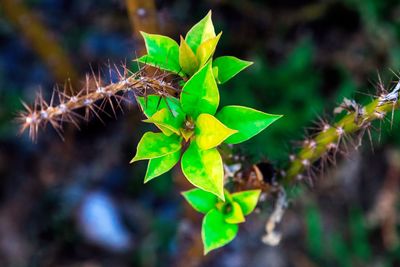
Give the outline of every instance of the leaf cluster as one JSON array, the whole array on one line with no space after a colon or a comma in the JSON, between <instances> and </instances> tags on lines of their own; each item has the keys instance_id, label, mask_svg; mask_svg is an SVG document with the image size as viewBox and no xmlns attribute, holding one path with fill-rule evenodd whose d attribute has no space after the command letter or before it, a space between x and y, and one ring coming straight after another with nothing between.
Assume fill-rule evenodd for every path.
<instances>
[{"instance_id":1,"label":"leaf cluster","mask_svg":"<svg viewBox=\"0 0 400 267\"><path fill-rule=\"evenodd\" d=\"M233 240L237 234L238 230L238 224L245 222L245 216L249 215L256 207L261 191L259 190L251 190L239 192L231 194L227 191L225 191L225 202L223 202L214 195L199 189L193 189L182 193L183 195L190 205L199 212L205 214L202 225L202 235L204 246L204 253L206 254L210 251L225 245Z\"/></svg>"},{"instance_id":2,"label":"leaf cluster","mask_svg":"<svg viewBox=\"0 0 400 267\"><path fill-rule=\"evenodd\" d=\"M206 251L219 247L229 242L236 235L238 223L244 221L244 216L253 210L257 201L259 193L253 193L252 200L253 208L249 209L246 198L249 193L248 191L230 195L224 188L224 171L223 160L218 149L222 143L231 144L237 144L246 141L259 133L282 116L270 114L247 107L232 105L219 108L220 96L218 85L226 82L253 63L230 56L222 56L213 60L213 56L222 32L216 36L210 13L190 29L185 38L181 36L179 45L169 37L154 34L142 33L146 44L147 54L136 60L179 75L182 79L182 87L179 98L167 96L150 95L145 97L138 97L138 102L147 118L143 121L157 126L161 132L148 132L144 134L138 145L136 154L131 162L142 160L149 160L144 182L148 182L172 169L180 160L183 174L197 189L185 194L186 199L193 199L189 195L196 194L197 200L195 208L201 206L202 200L206 206L213 201L215 208L207 210L203 225L202 235ZM229 216L224 211L228 205L235 214ZM212 227L219 227L221 231L213 232ZM222 237L217 233L226 233Z\"/></svg>"}]
</instances>

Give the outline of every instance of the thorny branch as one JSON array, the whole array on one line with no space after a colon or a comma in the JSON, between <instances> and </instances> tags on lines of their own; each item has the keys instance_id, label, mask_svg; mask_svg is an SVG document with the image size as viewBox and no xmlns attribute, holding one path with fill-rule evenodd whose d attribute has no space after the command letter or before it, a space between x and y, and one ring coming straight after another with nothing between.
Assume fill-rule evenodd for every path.
<instances>
[{"instance_id":1,"label":"thorny branch","mask_svg":"<svg viewBox=\"0 0 400 267\"><path fill-rule=\"evenodd\" d=\"M49 124L53 127L62 139L63 124L66 122L71 123L79 129L79 121L82 120L88 121L92 114L102 121L99 113L104 113L109 116L111 116L103 110L107 102L111 107L114 116L116 117L116 109L122 109L123 102L129 102L127 94L132 93L134 97L155 94L161 97L170 96L176 96L180 90L179 86L174 82L174 78L171 74L160 71L152 71L151 76L146 73L147 66L142 67L138 72L130 72L124 64L122 73L115 65L115 70L118 75L118 81L114 83L105 84L99 75L87 75L85 86L77 94L70 94L74 91L70 83L66 83L63 89L56 88L53 92L51 99L47 102L43 97L41 93L37 94L35 102L32 107L23 102L22 103L26 110L21 112L16 120L21 124L20 135L28 129L30 138L34 141L37 139L39 129ZM86 110L82 116L79 112L80 108ZM111 68L109 66L110 72L110 80L112 80Z\"/></svg>"},{"instance_id":2,"label":"thorny branch","mask_svg":"<svg viewBox=\"0 0 400 267\"><path fill-rule=\"evenodd\" d=\"M353 148L359 148L361 139L366 132L371 140L371 123L375 120L384 120L388 114L391 114L391 123L393 123L393 112L400 107L399 95L400 87L400 80L393 89L388 93L381 82L378 84L378 88L382 91L380 95L366 106L362 106L354 102L346 99L340 107L335 109L337 111L347 110L347 114L339 121L331 125L326 122L322 122L321 129L314 137L303 142L302 149L295 155L290 156L290 163L286 171L282 171L283 184L288 185L298 180L302 180L306 177L310 178L314 171L313 163L319 161L322 169L326 163L335 162L337 153L341 146L347 148L347 141L353 141ZM356 136L357 142L351 139Z\"/></svg>"},{"instance_id":3,"label":"thorny branch","mask_svg":"<svg viewBox=\"0 0 400 267\"><path fill-rule=\"evenodd\" d=\"M382 120L391 113L393 122L393 112L400 107L400 81L389 93L385 90L381 81L377 88L382 91L380 95L364 107L353 100L346 100L336 109L334 113L348 112L345 116L337 122L330 124L323 120L318 131L313 137L303 142L301 150L295 155L290 156L291 161L286 171L281 172L281 180L268 185L256 169L246 174L236 170L231 175L235 178L247 181L246 187L262 189L266 193L273 193L277 195L274 210L266 224L266 234L263 238L263 242L270 245L277 245L281 238L280 233L276 231L276 227L280 222L287 205L287 201L284 187L291 185L292 183L313 175L315 162L319 162L323 172L324 164L335 162L337 153L342 146L347 147L349 141L353 141L353 147L358 148L362 137L366 132L371 139L371 123L375 120ZM64 85L63 91L58 89L54 90L51 100L47 103L39 93L32 108L23 102L26 111L20 113L18 120L21 124L21 133L29 129L29 136L36 141L39 128L51 124L61 137L63 122L69 122L79 128L79 119L88 120L92 114L102 120L99 113L104 112L104 105L108 103L116 117L115 107L122 109L122 101L128 101L126 94L133 93L134 97L155 94L161 97L170 96L179 97L180 88L172 75L158 70L146 73L146 65L137 72L130 72L124 64L122 73L116 68L118 75L118 82L105 84L98 75L87 75L85 87L76 94L71 96L67 94L68 90L72 91L69 84ZM85 112L82 116L77 111L84 108Z\"/></svg>"}]
</instances>

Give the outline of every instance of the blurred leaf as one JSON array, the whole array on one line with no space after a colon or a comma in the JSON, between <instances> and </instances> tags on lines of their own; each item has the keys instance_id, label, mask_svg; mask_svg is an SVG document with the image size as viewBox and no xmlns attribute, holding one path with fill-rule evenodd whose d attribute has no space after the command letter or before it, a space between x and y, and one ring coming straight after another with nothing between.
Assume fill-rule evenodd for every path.
<instances>
[{"instance_id":1,"label":"blurred leaf","mask_svg":"<svg viewBox=\"0 0 400 267\"><path fill-rule=\"evenodd\" d=\"M351 253L348 246L346 241L344 240L342 235L340 233L336 232L328 236L330 239L331 249L330 249L334 254L334 258L335 258L337 262L337 266L346 267L352 267L353 266L351 260Z\"/></svg>"},{"instance_id":2,"label":"blurred leaf","mask_svg":"<svg viewBox=\"0 0 400 267\"><path fill-rule=\"evenodd\" d=\"M352 208L350 212L350 221L349 223L350 227L352 244L352 248L354 252L354 256L358 257L361 260L365 263L372 257L371 251L371 247L369 246L368 233L368 229L366 228L366 224L361 210L359 209Z\"/></svg>"},{"instance_id":3,"label":"blurred leaf","mask_svg":"<svg viewBox=\"0 0 400 267\"><path fill-rule=\"evenodd\" d=\"M306 236L307 243L307 247L312 256L320 260L323 256L323 248L324 250L323 241L323 234L322 223L320 213L316 206L309 206L306 210L305 220L307 229L307 238Z\"/></svg>"}]
</instances>

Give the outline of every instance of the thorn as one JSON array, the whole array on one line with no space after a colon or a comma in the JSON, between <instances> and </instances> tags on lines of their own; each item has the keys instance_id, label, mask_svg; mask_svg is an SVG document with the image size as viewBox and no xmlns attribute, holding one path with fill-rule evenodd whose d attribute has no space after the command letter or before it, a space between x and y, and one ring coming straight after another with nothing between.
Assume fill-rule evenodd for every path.
<instances>
[{"instance_id":1,"label":"thorn","mask_svg":"<svg viewBox=\"0 0 400 267\"><path fill-rule=\"evenodd\" d=\"M340 126L336 128L336 133L337 133L339 137L343 136L345 132L343 128L343 127Z\"/></svg>"},{"instance_id":2,"label":"thorn","mask_svg":"<svg viewBox=\"0 0 400 267\"><path fill-rule=\"evenodd\" d=\"M304 167L306 167L310 166L310 161L307 159L303 159L301 162Z\"/></svg>"}]
</instances>

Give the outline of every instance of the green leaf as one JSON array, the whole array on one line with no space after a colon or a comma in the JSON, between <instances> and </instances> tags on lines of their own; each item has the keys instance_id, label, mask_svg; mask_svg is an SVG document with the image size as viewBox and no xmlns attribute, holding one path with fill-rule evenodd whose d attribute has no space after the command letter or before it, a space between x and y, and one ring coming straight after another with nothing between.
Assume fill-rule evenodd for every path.
<instances>
[{"instance_id":1,"label":"green leaf","mask_svg":"<svg viewBox=\"0 0 400 267\"><path fill-rule=\"evenodd\" d=\"M134 158L129 162L132 163L139 160L148 159L158 158L175 152L181 149L181 138L176 135L167 136L161 133L146 132L143 136L138 145L136 154Z\"/></svg>"},{"instance_id":2,"label":"green leaf","mask_svg":"<svg viewBox=\"0 0 400 267\"><path fill-rule=\"evenodd\" d=\"M196 119L198 115L202 113L206 113L214 115L218 107L219 103L219 92L214 78L210 61L204 66L187 81L182 90L181 95L181 103L183 111L189 115Z\"/></svg>"},{"instance_id":3,"label":"green leaf","mask_svg":"<svg viewBox=\"0 0 400 267\"><path fill-rule=\"evenodd\" d=\"M278 115L268 114L251 108L240 106L224 106L219 112L216 116L220 121L228 127L239 131L225 140L225 143L231 144L235 144L240 143L247 140L256 135L260 132L266 128L278 119L282 117L282 115Z\"/></svg>"},{"instance_id":4,"label":"green leaf","mask_svg":"<svg viewBox=\"0 0 400 267\"><path fill-rule=\"evenodd\" d=\"M173 127L175 128L179 126L183 123L185 116L178 99L171 97L163 97L155 95L150 95L146 97L137 97L137 100L145 115L150 119L144 122L150 122L155 123L158 128L165 134L169 136L175 131L170 129L163 124L166 124L162 122L160 117L168 116L165 119L169 121L168 123L175 126ZM169 114L166 112L156 115L156 117L152 118L157 112L164 109L167 109ZM156 121L160 121L159 125Z\"/></svg>"},{"instance_id":5,"label":"green leaf","mask_svg":"<svg viewBox=\"0 0 400 267\"><path fill-rule=\"evenodd\" d=\"M235 57L231 56L223 56L216 58L213 62L213 67L217 69L217 73L218 73L217 79L220 84L222 84L234 77L236 75L243 70L253 64L253 62L241 60Z\"/></svg>"},{"instance_id":6,"label":"green leaf","mask_svg":"<svg viewBox=\"0 0 400 267\"><path fill-rule=\"evenodd\" d=\"M249 190L247 191L239 192L231 194L233 200L239 204L244 215L246 216L250 214L254 209L257 205L261 190Z\"/></svg>"},{"instance_id":7,"label":"green leaf","mask_svg":"<svg viewBox=\"0 0 400 267\"><path fill-rule=\"evenodd\" d=\"M236 237L238 230L238 224L232 224L226 223L224 215L217 210L213 209L207 213L203 220L202 227L202 237L204 248L204 254L206 254L212 250L216 249L225 245L232 241Z\"/></svg>"},{"instance_id":8,"label":"green leaf","mask_svg":"<svg viewBox=\"0 0 400 267\"><path fill-rule=\"evenodd\" d=\"M198 188L183 192L182 194L190 205L197 211L202 213L206 213L213 209L218 201L218 199L215 195L200 189L196 189Z\"/></svg>"},{"instance_id":9,"label":"green leaf","mask_svg":"<svg viewBox=\"0 0 400 267\"><path fill-rule=\"evenodd\" d=\"M162 109L167 108L171 111L173 116L175 117L179 117L180 116L184 117L185 115L181 107L181 105L178 99L171 97L163 97L156 95L149 95L146 97L137 97L138 102L144 113L148 118L152 116L153 116L153 114Z\"/></svg>"},{"instance_id":10,"label":"green leaf","mask_svg":"<svg viewBox=\"0 0 400 267\"><path fill-rule=\"evenodd\" d=\"M199 66L203 66L212 56L214 53L219 40L222 34L222 32L215 37L210 39L209 39L201 44L198 48L196 54L199 64Z\"/></svg>"},{"instance_id":11,"label":"green leaf","mask_svg":"<svg viewBox=\"0 0 400 267\"><path fill-rule=\"evenodd\" d=\"M146 32L141 32L144 39L147 51L147 55L143 56L136 60L142 63L150 65L175 73L179 74L181 69L179 62L179 47L177 43L172 39L166 36L144 33Z\"/></svg>"},{"instance_id":12,"label":"green leaf","mask_svg":"<svg viewBox=\"0 0 400 267\"><path fill-rule=\"evenodd\" d=\"M182 69L186 74L192 75L198 70L199 66L199 62L196 57L196 56L192 50L185 41L181 35L180 39L179 54L179 62Z\"/></svg>"},{"instance_id":13,"label":"green leaf","mask_svg":"<svg viewBox=\"0 0 400 267\"><path fill-rule=\"evenodd\" d=\"M223 186L224 180L222 159L219 153L215 148L207 150L201 150L197 147L196 142L192 141L189 147L184 153L182 157L181 164L182 169L183 173L190 183L199 188L215 195L224 201L224 191Z\"/></svg>"},{"instance_id":14,"label":"green leaf","mask_svg":"<svg viewBox=\"0 0 400 267\"><path fill-rule=\"evenodd\" d=\"M199 148L205 150L215 147L219 145L227 138L238 131L234 130L227 127L218 120L213 116L205 113L198 115L196 122L196 126L195 130L196 136L196 141Z\"/></svg>"},{"instance_id":15,"label":"green leaf","mask_svg":"<svg viewBox=\"0 0 400 267\"><path fill-rule=\"evenodd\" d=\"M230 210L225 214L224 213L225 218L225 222L232 224L236 224L241 223L245 221L244 215L242 211L241 207L238 203L234 202L230 203L228 203L227 206L228 206Z\"/></svg>"},{"instance_id":16,"label":"green leaf","mask_svg":"<svg viewBox=\"0 0 400 267\"><path fill-rule=\"evenodd\" d=\"M189 30L185 38L185 39L189 46L193 51L195 54L200 44L207 40L216 37L215 32L211 17L212 14L211 9L206 16Z\"/></svg>"},{"instance_id":17,"label":"green leaf","mask_svg":"<svg viewBox=\"0 0 400 267\"><path fill-rule=\"evenodd\" d=\"M179 130L182 126L184 121L184 117L182 116L174 117L171 111L167 108L163 108L152 115L149 119L145 120L144 121L144 122L153 123L160 127L164 134L169 135L167 136L172 135L167 132L165 132L165 129L167 129L171 132L176 133L174 134L180 135L180 130Z\"/></svg>"},{"instance_id":18,"label":"green leaf","mask_svg":"<svg viewBox=\"0 0 400 267\"><path fill-rule=\"evenodd\" d=\"M174 167L179 160L180 159L181 151L179 150L175 152L167 155L156 158L150 159L148 165L144 181L144 183L146 183L151 180L165 173Z\"/></svg>"},{"instance_id":19,"label":"green leaf","mask_svg":"<svg viewBox=\"0 0 400 267\"><path fill-rule=\"evenodd\" d=\"M213 70L213 74L217 81L218 75L218 67L213 67L212 70Z\"/></svg>"}]
</instances>

